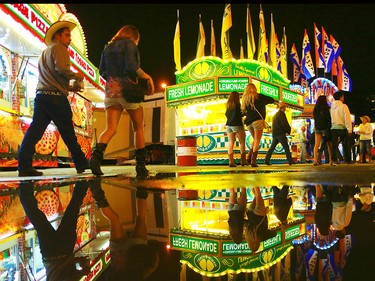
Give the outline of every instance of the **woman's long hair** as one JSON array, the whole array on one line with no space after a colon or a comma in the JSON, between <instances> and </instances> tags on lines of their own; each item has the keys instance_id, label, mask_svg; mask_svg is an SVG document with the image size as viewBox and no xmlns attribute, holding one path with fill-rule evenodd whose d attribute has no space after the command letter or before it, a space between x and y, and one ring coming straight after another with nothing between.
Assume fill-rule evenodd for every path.
<instances>
[{"instance_id":1,"label":"woman's long hair","mask_svg":"<svg viewBox=\"0 0 375 281\"><path fill-rule=\"evenodd\" d=\"M249 83L246 88L243 94L242 99L242 105L241 109L244 113L246 110L246 108L249 104L251 108L255 108L254 103L255 99L258 97L258 93L256 87L253 83Z\"/></svg>"},{"instance_id":2,"label":"woman's long hair","mask_svg":"<svg viewBox=\"0 0 375 281\"><path fill-rule=\"evenodd\" d=\"M140 34L138 28L132 25L125 25L116 33L110 41L109 43L113 42L114 41L126 38L128 38L134 41L135 41L139 40L140 36Z\"/></svg>"},{"instance_id":3,"label":"woman's long hair","mask_svg":"<svg viewBox=\"0 0 375 281\"><path fill-rule=\"evenodd\" d=\"M319 96L317 100L315 105L314 110L319 110L319 111L323 109L327 109L329 110L330 108L327 102L327 100L326 96L322 95L320 96Z\"/></svg>"},{"instance_id":4,"label":"woman's long hair","mask_svg":"<svg viewBox=\"0 0 375 281\"><path fill-rule=\"evenodd\" d=\"M226 105L226 109L228 110L233 109L237 106L236 105L240 104L240 102L239 93L237 91L233 91L229 96Z\"/></svg>"}]
</instances>

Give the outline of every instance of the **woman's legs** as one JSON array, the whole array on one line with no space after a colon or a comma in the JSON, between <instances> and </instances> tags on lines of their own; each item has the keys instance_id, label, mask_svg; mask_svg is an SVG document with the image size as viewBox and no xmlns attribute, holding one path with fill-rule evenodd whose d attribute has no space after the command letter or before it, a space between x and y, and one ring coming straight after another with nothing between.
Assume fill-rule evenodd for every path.
<instances>
[{"instance_id":1,"label":"woman's legs","mask_svg":"<svg viewBox=\"0 0 375 281\"><path fill-rule=\"evenodd\" d=\"M235 132L227 132L228 138L228 154L233 154L233 150L236 134Z\"/></svg>"},{"instance_id":2,"label":"woman's legs","mask_svg":"<svg viewBox=\"0 0 375 281\"><path fill-rule=\"evenodd\" d=\"M315 137L314 154L314 165L317 165L318 163L318 157L319 149L321 145L322 138L322 134L315 133Z\"/></svg>"},{"instance_id":3,"label":"woman's legs","mask_svg":"<svg viewBox=\"0 0 375 281\"><path fill-rule=\"evenodd\" d=\"M253 147L253 151L251 161L251 166L254 167L258 167L258 165L256 163L259 147L261 138L263 133L263 129L259 130L254 130Z\"/></svg>"},{"instance_id":4,"label":"woman's legs","mask_svg":"<svg viewBox=\"0 0 375 281\"><path fill-rule=\"evenodd\" d=\"M246 157L246 135L245 130L241 130L236 133L240 143L241 162L241 166L245 166L247 164Z\"/></svg>"}]
</instances>

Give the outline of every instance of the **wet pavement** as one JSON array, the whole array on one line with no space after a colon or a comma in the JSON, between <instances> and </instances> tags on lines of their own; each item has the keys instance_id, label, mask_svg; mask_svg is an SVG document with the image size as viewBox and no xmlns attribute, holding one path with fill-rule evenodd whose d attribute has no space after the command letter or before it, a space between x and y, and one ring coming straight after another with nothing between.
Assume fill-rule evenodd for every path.
<instances>
[{"instance_id":1,"label":"wet pavement","mask_svg":"<svg viewBox=\"0 0 375 281\"><path fill-rule=\"evenodd\" d=\"M335 187L341 186L372 187L375 183L375 164L341 164L337 166L324 165L316 166L309 164L298 164L290 166L285 164L276 164L269 166L264 165L254 168L248 166L231 168L226 166L195 166L183 167L171 165L146 165L150 172L149 176L144 179L137 179L134 166L103 166L102 183L106 185L106 194L116 197L116 192L120 194L122 190L134 190L138 187L146 188L150 193L156 193L180 190L191 190L208 191L244 187L250 189L257 186L262 187L266 190L272 186L290 186L295 194L307 186L314 186L318 184ZM16 196L19 183L26 180L41 184L38 190L43 189L43 182L50 182L49 187L62 187L72 185L80 181L95 178L88 169L84 174L77 175L75 168L50 168L41 170L45 173L40 177L30 177L24 178L18 177L17 171L1 171L0 176L0 199L10 195ZM366 236L361 238L363 243L354 238L356 248L353 247L347 261L345 273L347 279L357 274L360 266L363 274L374 274L370 271L363 270L363 266L369 265L375 261L373 255L367 251L375 249L375 241ZM179 261L180 255L178 250L167 250L162 245L159 250L163 252L160 267L149 280L164 280L166 271L170 274L169 280L176 281L180 280L180 273L181 265ZM186 273L186 280L202 280L202 276L191 270ZM306 210L306 223L314 223L310 210ZM361 230L361 226L356 222L357 236ZM164 233L163 244L168 238L168 233ZM296 208L296 212L304 214L303 210ZM373 223L368 233L373 233ZM239 276L239 280L244 277Z\"/></svg>"}]
</instances>

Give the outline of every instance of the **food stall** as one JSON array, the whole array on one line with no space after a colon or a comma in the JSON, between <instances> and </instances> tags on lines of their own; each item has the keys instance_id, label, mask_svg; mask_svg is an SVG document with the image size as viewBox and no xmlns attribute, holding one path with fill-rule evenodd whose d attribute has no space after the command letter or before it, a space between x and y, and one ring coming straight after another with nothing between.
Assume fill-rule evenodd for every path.
<instances>
[{"instance_id":1,"label":"food stall","mask_svg":"<svg viewBox=\"0 0 375 281\"><path fill-rule=\"evenodd\" d=\"M30 123L33 112L36 85L38 78L37 66L40 55L46 47L44 40L44 34L51 24L58 20L66 20L74 22L78 25L72 32L72 42L68 49L71 58L72 70L83 72L85 76L84 81L85 88L82 92L70 93L69 98L73 113L73 120L78 141L87 157L91 156L92 138L92 113L93 103L100 102L103 98L104 87L97 69L87 58L87 49L83 30L77 18L72 14L67 12L64 4L0 4L0 168L17 167L17 154L19 146ZM58 167L58 157L70 162L70 154L55 126L52 122L36 146L36 152L32 165L39 167Z\"/></svg>"},{"instance_id":2,"label":"food stall","mask_svg":"<svg viewBox=\"0 0 375 281\"><path fill-rule=\"evenodd\" d=\"M261 187L261 193L270 211L268 215L270 229L276 230L276 236L261 242L260 247L256 253L252 253L246 242L236 244L231 240L228 229L228 199L230 195L229 189L211 190L198 190L198 197L193 200L188 200L184 197L178 199L180 219L179 227L170 229L170 245L172 249L181 251L182 275L186 274L187 267L203 276L211 277L228 276L244 273L258 274L261 270L270 273L272 267L279 268L271 274L276 274L274 280L281 279L277 274L291 274L291 261L290 252L293 248L292 241L301 238L306 232L305 220L303 216L294 213L292 207L288 215L288 223L285 227L281 227L279 222L273 212L273 193L271 187ZM247 199L249 204L253 199L251 188L247 188Z\"/></svg>"},{"instance_id":3,"label":"food stall","mask_svg":"<svg viewBox=\"0 0 375 281\"><path fill-rule=\"evenodd\" d=\"M176 114L175 118L177 145L176 151L178 164L179 157L195 156L197 165L228 164L228 158L227 154L228 140L225 129L226 118L225 113L225 105L229 94L233 91L237 91L242 94L247 84L251 82L255 84L260 93L274 98L275 104L267 105L266 121L272 125L272 116L276 113L278 101L284 101L288 106L286 113L288 120L292 123L292 117L299 114L303 110L304 104L304 95L289 88L290 81L274 68L264 63L248 59L237 59L224 60L218 57L206 56L191 61L180 71L176 71L176 85L166 87L165 100L168 107L175 108ZM258 159L263 159L272 141L272 134L265 130L260 144ZM282 146L278 145L271 158L271 162L285 162L286 158ZM189 149L194 143L189 143L187 147L178 143L185 142L187 138L196 141L196 150ZM234 149L236 162L240 160L239 147L238 141ZM251 141L251 135L247 130L246 145L248 151ZM292 137L288 137L292 146Z\"/></svg>"}]
</instances>

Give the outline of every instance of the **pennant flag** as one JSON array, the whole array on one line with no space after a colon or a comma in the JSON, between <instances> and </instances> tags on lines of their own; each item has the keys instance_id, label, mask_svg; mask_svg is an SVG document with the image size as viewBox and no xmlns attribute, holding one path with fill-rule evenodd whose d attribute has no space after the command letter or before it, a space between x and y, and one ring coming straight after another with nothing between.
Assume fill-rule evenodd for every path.
<instances>
[{"instance_id":1,"label":"pennant flag","mask_svg":"<svg viewBox=\"0 0 375 281\"><path fill-rule=\"evenodd\" d=\"M325 73L327 73L331 72L332 63L334 58L334 50L332 45L328 38L328 36L324 29L323 25L322 28L322 48L324 57L325 65Z\"/></svg>"},{"instance_id":2,"label":"pennant flag","mask_svg":"<svg viewBox=\"0 0 375 281\"><path fill-rule=\"evenodd\" d=\"M256 48L254 37L250 12L249 4L247 4L247 13L246 24L247 42L247 56L249 59L253 59L255 54Z\"/></svg>"},{"instance_id":3,"label":"pennant flag","mask_svg":"<svg viewBox=\"0 0 375 281\"><path fill-rule=\"evenodd\" d=\"M278 39L277 33L275 33L275 43L276 59L276 65L277 71L278 69L281 73L281 56L280 45Z\"/></svg>"},{"instance_id":4,"label":"pennant flag","mask_svg":"<svg viewBox=\"0 0 375 281\"><path fill-rule=\"evenodd\" d=\"M288 77L288 73L287 58L287 38L285 28L284 26L283 31L283 37L280 46L280 51L281 55L280 59L281 65L281 72L283 73L285 77Z\"/></svg>"},{"instance_id":5,"label":"pennant flag","mask_svg":"<svg viewBox=\"0 0 375 281\"><path fill-rule=\"evenodd\" d=\"M229 29L230 29L232 25L232 21L231 6L230 4L225 4L225 8L224 11L222 24L221 41L222 55L223 59L229 59L233 57L230 49L229 42Z\"/></svg>"},{"instance_id":6,"label":"pennant flag","mask_svg":"<svg viewBox=\"0 0 375 281\"><path fill-rule=\"evenodd\" d=\"M339 90L342 90L351 92L352 90L352 81L347 71L344 63L340 56L338 58L338 74L337 78L338 86Z\"/></svg>"},{"instance_id":7,"label":"pennant flag","mask_svg":"<svg viewBox=\"0 0 375 281\"><path fill-rule=\"evenodd\" d=\"M244 50L243 46L242 39L240 39L240 59L244 59L245 58L244 55Z\"/></svg>"},{"instance_id":8,"label":"pennant flag","mask_svg":"<svg viewBox=\"0 0 375 281\"><path fill-rule=\"evenodd\" d=\"M173 39L174 49L174 59L177 72L181 70L181 61L180 42L180 34L179 15L179 10L177 10L177 22L175 32L174 41Z\"/></svg>"},{"instance_id":9,"label":"pennant flag","mask_svg":"<svg viewBox=\"0 0 375 281\"><path fill-rule=\"evenodd\" d=\"M314 35L315 48L315 52L316 68L325 68L325 64L324 57L322 52L322 48L320 44L320 43L322 40L322 35L316 25L314 21L314 31L315 37Z\"/></svg>"},{"instance_id":10,"label":"pennant flag","mask_svg":"<svg viewBox=\"0 0 375 281\"><path fill-rule=\"evenodd\" d=\"M205 34L202 22L201 15L199 15L199 30L198 34L197 49L196 58L204 57L205 53L204 49L206 41Z\"/></svg>"},{"instance_id":11,"label":"pennant flag","mask_svg":"<svg viewBox=\"0 0 375 281\"><path fill-rule=\"evenodd\" d=\"M273 19L273 15L271 12L271 27L269 43L269 57L268 64L275 68L277 68L276 53L276 46L275 33L275 29Z\"/></svg>"},{"instance_id":12,"label":"pennant flag","mask_svg":"<svg viewBox=\"0 0 375 281\"><path fill-rule=\"evenodd\" d=\"M311 56L311 45L308 36L307 31L305 28L304 35L302 49L301 71L305 76L307 80L315 76L313 62Z\"/></svg>"},{"instance_id":13,"label":"pennant flag","mask_svg":"<svg viewBox=\"0 0 375 281\"><path fill-rule=\"evenodd\" d=\"M340 56L342 49L340 45L338 43L331 34L330 36L330 41L332 45L334 52L334 58L332 62L332 66L331 71L332 75L337 76L338 74L338 63L337 61L339 56Z\"/></svg>"},{"instance_id":14,"label":"pennant flag","mask_svg":"<svg viewBox=\"0 0 375 281\"><path fill-rule=\"evenodd\" d=\"M300 79L300 63L298 54L296 48L295 44L294 42L291 49L290 58L290 59L293 65L293 83L299 83Z\"/></svg>"},{"instance_id":15,"label":"pennant flag","mask_svg":"<svg viewBox=\"0 0 375 281\"><path fill-rule=\"evenodd\" d=\"M257 59L258 61L267 63L268 59L268 44L267 42L265 24L264 17L261 5L260 6L259 20L260 22L259 34L258 43L258 55Z\"/></svg>"},{"instance_id":16,"label":"pennant flag","mask_svg":"<svg viewBox=\"0 0 375 281\"><path fill-rule=\"evenodd\" d=\"M213 20L211 20L211 41L210 52L211 56L216 56L216 44L215 35L214 31Z\"/></svg>"}]
</instances>

